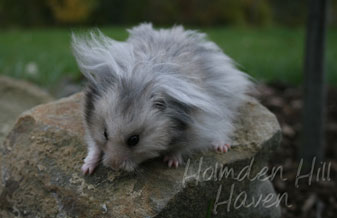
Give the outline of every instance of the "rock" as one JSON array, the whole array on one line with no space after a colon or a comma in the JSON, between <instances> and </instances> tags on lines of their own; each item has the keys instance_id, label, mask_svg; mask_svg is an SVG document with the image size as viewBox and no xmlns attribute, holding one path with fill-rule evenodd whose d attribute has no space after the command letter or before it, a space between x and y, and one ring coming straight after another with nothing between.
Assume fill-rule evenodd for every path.
<instances>
[{"instance_id":1,"label":"rock","mask_svg":"<svg viewBox=\"0 0 337 218\"><path fill-rule=\"evenodd\" d=\"M1 76L0 79L0 124L1 122L0 131L0 145L4 138L8 133L13 126L18 116L23 112L31 108L36 105L50 101L52 99L47 93L31 84L26 82L16 80Z\"/></svg>"},{"instance_id":2,"label":"rock","mask_svg":"<svg viewBox=\"0 0 337 218\"><path fill-rule=\"evenodd\" d=\"M234 138L234 146L227 154L218 154L212 151L196 154L186 161L186 165L175 169L170 169L158 159L149 161L141 165L139 170L134 173L116 171L100 166L92 176L83 176L80 169L83 160L86 154L86 147L83 140L84 133L81 118L81 104L83 93L78 94L47 104L36 107L21 115L0 149L0 218L14 215L30 217L166 217L237 217L276 218L280 217L280 207L276 204L278 199L265 171L270 153L279 145L281 137L280 127L274 115L258 103L252 100L241 108L241 115L236 124L237 129Z\"/></svg>"}]
</instances>

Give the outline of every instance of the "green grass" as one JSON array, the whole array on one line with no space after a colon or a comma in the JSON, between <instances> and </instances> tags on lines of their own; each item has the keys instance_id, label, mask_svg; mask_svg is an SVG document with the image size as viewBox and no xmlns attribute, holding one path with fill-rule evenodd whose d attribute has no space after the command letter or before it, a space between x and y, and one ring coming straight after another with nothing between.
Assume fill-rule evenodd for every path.
<instances>
[{"instance_id":1,"label":"green grass","mask_svg":"<svg viewBox=\"0 0 337 218\"><path fill-rule=\"evenodd\" d=\"M302 77L302 73L304 46L304 29L268 28L257 29L225 27L221 28L217 28L201 29L209 34L209 38L214 41L230 56L236 61L241 69L247 72L259 81L280 81L297 85L301 83ZM66 77L74 79L80 78L80 73L72 56L70 48L70 39L71 29L34 29L32 30L9 30L0 32L0 74L4 74L12 77L24 79L34 82L48 89L55 86L60 79ZM328 81L330 84L337 85L337 29L329 29L327 34L326 71L328 75ZM127 37L127 33L124 27L109 27L101 29L104 33L118 40L123 40ZM86 29L81 29L80 32L86 31ZM75 32L80 31L76 28Z\"/></svg>"}]
</instances>

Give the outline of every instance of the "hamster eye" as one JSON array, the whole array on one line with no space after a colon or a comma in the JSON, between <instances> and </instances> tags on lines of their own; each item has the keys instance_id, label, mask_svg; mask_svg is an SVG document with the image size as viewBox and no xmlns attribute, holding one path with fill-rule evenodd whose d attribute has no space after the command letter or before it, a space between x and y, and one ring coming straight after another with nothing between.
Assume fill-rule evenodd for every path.
<instances>
[{"instance_id":1,"label":"hamster eye","mask_svg":"<svg viewBox=\"0 0 337 218\"><path fill-rule=\"evenodd\" d=\"M104 136L107 141L108 139L108 134L106 129L104 129Z\"/></svg>"},{"instance_id":2,"label":"hamster eye","mask_svg":"<svg viewBox=\"0 0 337 218\"><path fill-rule=\"evenodd\" d=\"M130 146L134 146L138 144L139 140L139 135L134 135L130 136L127 140L127 145Z\"/></svg>"}]
</instances>

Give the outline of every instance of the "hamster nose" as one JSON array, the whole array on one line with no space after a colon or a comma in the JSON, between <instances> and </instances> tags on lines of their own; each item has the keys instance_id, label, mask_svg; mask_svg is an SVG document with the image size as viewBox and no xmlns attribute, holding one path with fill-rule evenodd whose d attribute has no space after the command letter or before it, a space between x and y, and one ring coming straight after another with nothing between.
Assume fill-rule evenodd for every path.
<instances>
[{"instance_id":1,"label":"hamster nose","mask_svg":"<svg viewBox=\"0 0 337 218\"><path fill-rule=\"evenodd\" d=\"M120 165L115 164L111 164L110 167L114 170L118 170L120 167Z\"/></svg>"},{"instance_id":2,"label":"hamster nose","mask_svg":"<svg viewBox=\"0 0 337 218\"><path fill-rule=\"evenodd\" d=\"M113 169L119 169L121 165L122 162L118 161L113 161L110 163L110 167Z\"/></svg>"},{"instance_id":3,"label":"hamster nose","mask_svg":"<svg viewBox=\"0 0 337 218\"><path fill-rule=\"evenodd\" d=\"M119 158L119 159L112 161L111 160L110 167L114 169L118 169L121 168L121 167L123 163L126 159L127 158Z\"/></svg>"}]
</instances>

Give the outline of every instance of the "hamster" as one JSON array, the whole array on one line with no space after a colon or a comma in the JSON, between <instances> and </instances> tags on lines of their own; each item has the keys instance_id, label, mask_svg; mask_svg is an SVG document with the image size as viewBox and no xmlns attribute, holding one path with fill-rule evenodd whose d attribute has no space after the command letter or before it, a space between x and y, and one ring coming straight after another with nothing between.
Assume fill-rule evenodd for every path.
<instances>
[{"instance_id":1,"label":"hamster","mask_svg":"<svg viewBox=\"0 0 337 218\"><path fill-rule=\"evenodd\" d=\"M103 165L111 168L132 171L143 161L161 156L169 167L177 167L183 163L183 157L197 151L202 151L212 148L220 152L227 152L231 145L230 137L233 130L233 123L239 107L247 98L253 83L248 75L238 70L232 60L214 43L206 39L205 34L190 30L186 30L181 26L175 26L170 29L153 29L152 25L144 23L129 30L129 38L124 42L116 41L104 35L100 31L92 32L86 37L72 35L72 49L80 70L86 78L88 84L85 91L84 120L88 150L82 169L84 174L92 174L97 165L102 161Z\"/></svg>"}]
</instances>

